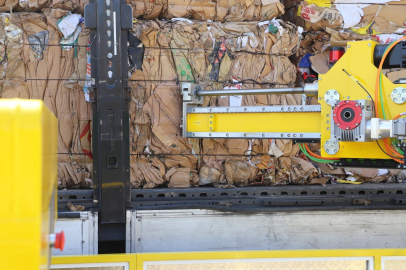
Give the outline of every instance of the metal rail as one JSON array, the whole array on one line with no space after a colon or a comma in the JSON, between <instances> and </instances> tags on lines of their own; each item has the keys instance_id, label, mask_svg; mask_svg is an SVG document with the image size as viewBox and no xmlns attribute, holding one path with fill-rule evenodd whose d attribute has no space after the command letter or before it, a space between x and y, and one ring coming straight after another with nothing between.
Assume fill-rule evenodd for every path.
<instances>
[{"instance_id":1,"label":"metal rail","mask_svg":"<svg viewBox=\"0 0 406 270\"><path fill-rule=\"evenodd\" d=\"M300 211L315 210L326 211L334 209L350 210L369 209L406 209L406 183L391 184L385 183L383 184L366 184L358 185L332 184L324 186L309 186L305 185L295 186L267 186L221 189L210 187L204 187L185 189L160 188L156 189L131 189L131 209L139 209L210 209L222 211L250 213L261 212L286 211ZM67 205L67 201L85 206L86 210L92 209L92 190L60 190L58 194L58 212L65 212L70 211Z\"/></svg>"},{"instance_id":2,"label":"metal rail","mask_svg":"<svg viewBox=\"0 0 406 270\"><path fill-rule=\"evenodd\" d=\"M238 95L257 95L280 94L305 94L305 88L303 87L293 87L295 88L291 88L269 89L234 89L212 90L199 90L195 91L195 95L198 96L215 96Z\"/></svg>"}]
</instances>

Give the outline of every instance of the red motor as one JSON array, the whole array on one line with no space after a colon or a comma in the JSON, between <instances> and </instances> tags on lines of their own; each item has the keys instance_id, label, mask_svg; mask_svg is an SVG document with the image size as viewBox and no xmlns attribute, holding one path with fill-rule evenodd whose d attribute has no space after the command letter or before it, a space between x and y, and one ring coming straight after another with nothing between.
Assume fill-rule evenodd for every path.
<instances>
[{"instance_id":1,"label":"red motor","mask_svg":"<svg viewBox=\"0 0 406 270\"><path fill-rule=\"evenodd\" d=\"M332 47L331 49L330 47L329 64L331 66L332 66L342 57L345 52L345 49L342 47Z\"/></svg>"}]
</instances>

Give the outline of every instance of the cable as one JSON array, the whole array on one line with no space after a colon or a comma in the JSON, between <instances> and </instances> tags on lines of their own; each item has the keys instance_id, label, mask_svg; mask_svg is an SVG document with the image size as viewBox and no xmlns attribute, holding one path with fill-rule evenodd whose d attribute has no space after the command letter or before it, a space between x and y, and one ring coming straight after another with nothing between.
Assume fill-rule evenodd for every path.
<instances>
[{"instance_id":1,"label":"cable","mask_svg":"<svg viewBox=\"0 0 406 270\"><path fill-rule=\"evenodd\" d=\"M305 148L309 154L316 158L328 160L337 160L337 158L329 158L323 157L319 155L316 154L310 150L307 144L304 144Z\"/></svg>"},{"instance_id":2,"label":"cable","mask_svg":"<svg viewBox=\"0 0 406 270\"><path fill-rule=\"evenodd\" d=\"M306 148L302 146L302 144L298 143L299 147L306 156L310 159L316 162L322 163L339 162L339 159L334 160L330 160L320 159L313 157L307 152Z\"/></svg>"},{"instance_id":3,"label":"cable","mask_svg":"<svg viewBox=\"0 0 406 270\"><path fill-rule=\"evenodd\" d=\"M374 99L373 99L371 94L368 91L359 81L354 75L352 75L349 73L344 69L343 70L344 72L362 88L368 95L368 96L372 101L374 112L376 112L376 108L374 103Z\"/></svg>"},{"instance_id":4,"label":"cable","mask_svg":"<svg viewBox=\"0 0 406 270\"><path fill-rule=\"evenodd\" d=\"M379 81L381 77L382 70L383 64L386 58L386 57L390 51L394 46L401 41L406 39L406 36L404 36L396 41L391 43L386 49L383 55L380 63L378 68L376 81L375 88L375 108L378 109L379 102L380 102L378 94L379 90ZM375 113L375 117L379 117L378 110Z\"/></svg>"}]
</instances>

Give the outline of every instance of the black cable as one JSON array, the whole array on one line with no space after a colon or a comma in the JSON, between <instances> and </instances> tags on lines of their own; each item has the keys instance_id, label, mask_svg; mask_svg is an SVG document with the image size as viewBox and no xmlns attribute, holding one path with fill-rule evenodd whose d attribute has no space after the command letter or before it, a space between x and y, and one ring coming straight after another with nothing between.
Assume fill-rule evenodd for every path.
<instances>
[{"instance_id":1,"label":"black cable","mask_svg":"<svg viewBox=\"0 0 406 270\"><path fill-rule=\"evenodd\" d=\"M401 159L401 157L396 157L389 154L385 151L383 149L380 145L378 140L376 140L376 144L377 143L379 147L382 151L383 152L388 156L392 158Z\"/></svg>"}]
</instances>

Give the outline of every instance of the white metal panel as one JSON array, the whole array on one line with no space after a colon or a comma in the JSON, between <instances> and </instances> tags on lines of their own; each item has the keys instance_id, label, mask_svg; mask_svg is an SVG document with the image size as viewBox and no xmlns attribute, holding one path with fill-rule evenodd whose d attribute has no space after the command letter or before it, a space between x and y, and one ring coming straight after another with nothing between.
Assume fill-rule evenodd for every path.
<instances>
[{"instance_id":1,"label":"white metal panel","mask_svg":"<svg viewBox=\"0 0 406 270\"><path fill-rule=\"evenodd\" d=\"M264 250L311 249L344 249L367 248L404 248L406 239L405 229L406 219L406 211L402 210L335 211L283 212L249 215L219 212L208 210L164 210L160 211L133 211L131 217L136 226L131 226L131 237L128 252L174 252L197 251Z\"/></svg>"},{"instance_id":2,"label":"white metal panel","mask_svg":"<svg viewBox=\"0 0 406 270\"><path fill-rule=\"evenodd\" d=\"M53 256L64 255L90 255L98 253L98 217L97 213L93 213L90 211L85 211L80 213L80 218L65 218L57 219L56 223L55 232L64 231L65 237L65 244L63 252L58 249L53 249Z\"/></svg>"}]
</instances>

